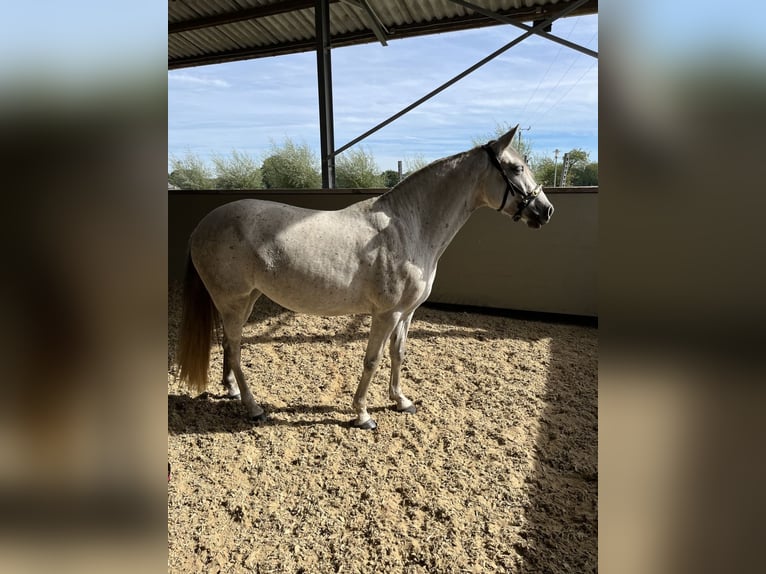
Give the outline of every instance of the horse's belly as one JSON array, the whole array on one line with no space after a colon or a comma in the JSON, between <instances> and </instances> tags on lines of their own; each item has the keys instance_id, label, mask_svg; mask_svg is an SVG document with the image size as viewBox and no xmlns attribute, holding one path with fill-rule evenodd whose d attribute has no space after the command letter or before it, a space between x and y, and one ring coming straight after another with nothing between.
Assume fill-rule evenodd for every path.
<instances>
[{"instance_id":1,"label":"horse's belly","mask_svg":"<svg viewBox=\"0 0 766 574\"><path fill-rule=\"evenodd\" d=\"M259 285L259 289L268 297L280 305L295 312L319 315L340 315L372 312L371 305L360 293L356 293L346 289L308 288L303 284L296 288L294 284L288 283L281 283L277 282L265 282Z\"/></svg>"},{"instance_id":2,"label":"horse's belly","mask_svg":"<svg viewBox=\"0 0 766 574\"><path fill-rule=\"evenodd\" d=\"M280 305L296 312L323 315L335 315L363 313L372 311L369 293L370 280L357 265L329 260L301 260L305 263L301 264L294 258L286 258L290 263L262 264L256 272L256 287L268 297Z\"/></svg>"},{"instance_id":3,"label":"horse's belly","mask_svg":"<svg viewBox=\"0 0 766 574\"><path fill-rule=\"evenodd\" d=\"M296 312L320 315L337 315L367 313L399 308L403 310L418 305L430 289L428 278L423 276L422 270L406 264L402 269L382 269L376 266L356 265L344 267L335 267L334 272L319 272L314 268L302 269L292 266L271 271L264 268L256 282L257 288L272 300L285 307Z\"/></svg>"}]
</instances>

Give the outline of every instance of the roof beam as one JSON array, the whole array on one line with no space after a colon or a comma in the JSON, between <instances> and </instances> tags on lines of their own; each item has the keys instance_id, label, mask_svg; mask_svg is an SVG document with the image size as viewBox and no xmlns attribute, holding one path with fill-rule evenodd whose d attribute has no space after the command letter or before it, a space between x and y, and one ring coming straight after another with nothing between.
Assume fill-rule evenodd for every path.
<instances>
[{"instance_id":1,"label":"roof beam","mask_svg":"<svg viewBox=\"0 0 766 574\"><path fill-rule=\"evenodd\" d=\"M576 0L557 13L549 16L541 20L527 31L451 79L441 85L400 111L386 119L356 138L350 141L333 152L334 156L338 155L394 121L446 89L474 71L521 42L549 25L556 20L569 15L590 0Z\"/></svg>"},{"instance_id":2,"label":"roof beam","mask_svg":"<svg viewBox=\"0 0 766 574\"><path fill-rule=\"evenodd\" d=\"M370 28L382 46L387 46L387 37L388 31L378 16L366 0L341 0L344 2L354 6L362 11L366 14Z\"/></svg>"},{"instance_id":3,"label":"roof beam","mask_svg":"<svg viewBox=\"0 0 766 574\"><path fill-rule=\"evenodd\" d=\"M527 31L533 30L533 27L527 25L516 21L508 17L463 0L448 0L464 7L500 22L508 24ZM544 29L540 29L533 32L540 36L595 58L598 58L598 53L585 47L554 35ZM536 24L542 21L538 19L534 23Z\"/></svg>"},{"instance_id":4,"label":"roof beam","mask_svg":"<svg viewBox=\"0 0 766 574\"><path fill-rule=\"evenodd\" d=\"M255 58L268 57L316 50L316 38L269 45L230 49L218 52L172 58L168 58L168 70L237 61ZM486 27L500 25L498 21L478 13L471 12L445 21L418 22L409 24L403 24L389 30L388 39L400 39L425 35ZM516 9L501 14L519 20L538 21L556 13L553 9L567 6L560 1L558 4L538 6L532 8ZM343 34L335 35L331 38L333 47L356 45L378 41L372 31L366 29ZM597 13L598 0L589 0L568 14L571 16ZM305 4L307 0L300 0ZM330 0L331 3L338 0Z\"/></svg>"},{"instance_id":5,"label":"roof beam","mask_svg":"<svg viewBox=\"0 0 766 574\"><path fill-rule=\"evenodd\" d=\"M223 25L248 20L256 19L294 11L314 8L315 4L314 0L285 0L283 1L261 6L238 10L234 12L226 13L169 23L168 28L168 34L174 34L204 28ZM329 4L340 0L328 0Z\"/></svg>"}]
</instances>

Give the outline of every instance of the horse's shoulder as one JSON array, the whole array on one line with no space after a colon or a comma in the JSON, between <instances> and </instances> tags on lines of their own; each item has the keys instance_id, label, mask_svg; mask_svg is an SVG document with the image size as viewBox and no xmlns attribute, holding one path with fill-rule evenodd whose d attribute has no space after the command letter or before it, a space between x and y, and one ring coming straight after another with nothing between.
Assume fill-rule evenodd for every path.
<instances>
[{"instance_id":1,"label":"horse's shoulder","mask_svg":"<svg viewBox=\"0 0 766 574\"><path fill-rule=\"evenodd\" d=\"M376 208L374 199L363 201L353 204L337 213L342 215L345 221L348 225L364 227L379 232L387 228L390 222L391 218L386 212Z\"/></svg>"},{"instance_id":2,"label":"horse's shoulder","mask_svg":"<svg viewBox=\"0 0 766 574\"><path fill-rule=\"evenodd\" d=\"M367 220L373 229L378 232L382 232L390 228L392 222L392 218L388 214L381 212L372 212L368 214Z\"/></svg>"}]
</instances>

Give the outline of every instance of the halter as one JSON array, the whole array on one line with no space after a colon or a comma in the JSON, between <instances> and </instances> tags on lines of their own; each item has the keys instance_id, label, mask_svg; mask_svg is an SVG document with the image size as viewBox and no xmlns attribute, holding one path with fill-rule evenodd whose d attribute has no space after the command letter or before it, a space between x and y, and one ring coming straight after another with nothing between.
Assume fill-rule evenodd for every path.
<instances>
[{"instance_id":1,"label":"halter","mask_svg":"<svg viewBox=\"0 0 766 574\"><path fill-rule=\"evenodd\" d=\"M521 217L522 212L529 204L532 200L538 196L543 186L539 184L534 190L527 194L517 185L512 182L501 163L489 144L481 146L487 153L492 163L500 172L506 184L506 189L500 206L496 211L502 211L507 201L509 194L519 195L521 199L517 210L513 217L513 221L518 221Z\"/></svg>"}]
</instances>

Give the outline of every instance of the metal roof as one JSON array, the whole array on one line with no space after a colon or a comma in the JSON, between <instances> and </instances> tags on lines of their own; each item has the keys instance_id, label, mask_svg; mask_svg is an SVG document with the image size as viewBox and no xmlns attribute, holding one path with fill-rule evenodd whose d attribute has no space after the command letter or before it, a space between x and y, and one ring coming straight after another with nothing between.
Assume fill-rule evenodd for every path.
<instances>
[{"instance_id":1,"label":"metal roof","mask_svg":"<svg viewBox=\"0 0 766 574\"><path fill-rule=\"evenodd\" d=\"M168 0L168 68L172 69L316 50L317 44L314 12L315 0ZM389 40L501 24L498 20L475 12L450 0L330 0L330 43L334 47L373 42L385 43ZM574 0L472 0L473 4L518 22L538 21L559 12ZM590 0L570 15L594 14L598 12L598 0Z\"/></svg>"}]
</instances>

